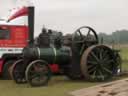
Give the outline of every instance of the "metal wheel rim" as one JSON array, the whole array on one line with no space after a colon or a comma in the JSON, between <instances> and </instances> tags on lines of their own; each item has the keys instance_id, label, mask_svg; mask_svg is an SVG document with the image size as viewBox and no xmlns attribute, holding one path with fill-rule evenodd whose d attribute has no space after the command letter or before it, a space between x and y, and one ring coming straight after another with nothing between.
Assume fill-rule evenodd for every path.
<instances>
[{"instance_id":1,"label":"metal wheel rim","mask_svg":"<svg viewBox=\"0 0 128 96\"><path fill-rule=\"evenodd\" d=\"M81 60L81 69L82 73L86 79L93 81L104 81L108 79L112 78L113 74L113 69L109 67L111 66L112 68L112 65L115 69L115 67L113 66L115 63L114 58L113 59L112 57L114 57L114 54L113 53L111 49L104 45L95 45L90 47L86 50L85 50ZM101 63L95 64L94 63L97 63L93 61L89 61L88 58L89 60L89 56L90 52L92 55L91 51L94 51L92 50L98 47L103 47L107 49L104 51L108 50L110 51L109 54L113 55L111 56L112 62L111 60L111 62L109 61L111 63L108 63L108 61L103 61L105 62L104 64L102 63L104 65L97 65ZM102 54L104 55L107 53ZM92 72L92 73L90 72L91 70ZM99 76L97 75L98 73L99 75ZM104 57L107 58L109 57ZM93 63L94 65L92 65ZM109 64L113 64L111 65ZM98 66L100 67L97 67Z\"/></svg>"},{"instance_id":2,"label":"metal wheel rim","mask_svg":"<svg viewBox=\"0 0 128 96\"><path fill-rule=\"evenodd\" d=\"M47 63L48 62L46 62L42 60L34 60L36 61L32 61L28 66L25 73L27 81L28 81L28 84L29 82L31 86L43 86L47 84L51 76L51 72L49 67ZM38 63L38 67L37 65Z\"/></svg>"},{"instance_id":3,"label":"metal wheel rim","mask_svg":"<svg viewBox=\"0 0 128 96\"><path fill-rule=\"evenodd\" d=\"M17 65L21 64L23 62L23 59L18 60L12 65L12 67L10 68L10 74L12 78L17 83L20 84L20 83L26 83L26 79L25 78L17 78L21 76L16 76L21 74L21 72L19 73L19 71L16 72L15 68L16 69ZM17 68L20 69L20 68ZM19 66L18 66L19 67Z\"/></svg>"},{"instance_id":4,"label":"metal wheel rim","mask_svg":"<svg viewBox=\"0 0 128 96\"><path fill-rule=\"evenodd\" d=\"M92 28L88 26L83 26L79 28L75 31L75 33L72 37L72 41L74 41L75 35L78 31L79 32L82 38L82 35L80 31L81 29L86 28L90 30L92 32L93 32L95 38L97 43L98 43L99 39L98 41L98 35L97 35L95 30Z\"/></svg>"}]
</instances>

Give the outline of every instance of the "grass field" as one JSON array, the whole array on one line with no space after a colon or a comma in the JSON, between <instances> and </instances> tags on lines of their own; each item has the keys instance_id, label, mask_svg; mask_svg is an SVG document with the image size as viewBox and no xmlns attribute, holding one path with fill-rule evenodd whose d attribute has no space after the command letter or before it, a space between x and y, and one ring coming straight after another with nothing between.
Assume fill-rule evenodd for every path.
<instances>
[{"instance_id":1,"label":"grass field","mask_svg":"<svg viewBox=\"0 0 128 96\"><path fill-rule=\"evenodd\" d=\"M128 47L126 48L121 48L121 50L120 54L123 62L122 63L122 69L124 70L128 70Z\"/></svg>"},{"instance_id":2,"label":"grass field","mask_svg":"<svg viewBox=\"0 0 128 96\"><path fill-rule=\"evenodd\" d=\"M67 94L68 92L82 88L83 88L96 85L96 84L100 84L98 83L93 83L82 81L74 81L70 80L63 76L56 76L58 77L53 77L51 81L49 82L48 86L42 87L32 88L29 84L25 84L19 85L15 84L13 81L9 80L0 80L0 96L68 96ZM123 61L123 70L128 70L128 48L121 48L121 54Z\"/></svg>"},{"instance_id":3,"label":"grass field","mask_svg":"<svg viewBox=\"0 0 128 96\"><path fill-rule=\"evenodd\" d=\"M74 90L82 88L91 86L96 85L96 83L92 83L80 81L73 81L69 80L66 78L62 76L61 77L59 76L57 77L53 77L53 79L49 82L48 86L42 87L32 88L29 84L25 84L19 85L15 84L13 81L9 80L1 80L0 83L0 96L68 96L67 93Z\"/></svg>"}]
</instances>

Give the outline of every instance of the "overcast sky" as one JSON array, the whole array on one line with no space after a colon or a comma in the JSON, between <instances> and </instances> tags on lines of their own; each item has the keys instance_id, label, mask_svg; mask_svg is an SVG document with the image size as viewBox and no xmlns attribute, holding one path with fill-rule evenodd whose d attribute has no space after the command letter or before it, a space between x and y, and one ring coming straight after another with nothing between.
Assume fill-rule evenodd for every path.
<instances>
[{"instance_id":1,"label":"overcast sky","mask_svg":"<svg viewBox=\"0 0 128 96\"><path fill-rule=\"evenodd\" d=\"M93 27L97 32L101 32L110 33L116 30L124 29L128 29L128 11L127 13L128 7L128 0L33 0L34 4L36 7L36 19L35 17L36 24L35 22L36 30L36 35L40 33L43 26L44 25L49 28L56 29L54 30L59 30L66 33L73 33L77 28L81 26L86 25ZM26 0L0 0L0 17L4 17L9 14L9 11L8 10L13 8L16 6L20 6L24 4L25 3L20 3Z\"/></svg>"}]
</instances>

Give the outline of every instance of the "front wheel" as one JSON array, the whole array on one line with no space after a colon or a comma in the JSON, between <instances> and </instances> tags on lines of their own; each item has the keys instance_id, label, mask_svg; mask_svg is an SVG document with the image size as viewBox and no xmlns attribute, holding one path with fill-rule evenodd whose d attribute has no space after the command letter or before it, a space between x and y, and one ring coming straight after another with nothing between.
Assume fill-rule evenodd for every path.
<instances>
[{"instance_id":1,"label":"front wheel","mask_svg":"<svg viewBox=\"0 0 128 96\"><path fill-rule=\"evenodd\" d=\"M12 78L17 84L26 83L26 80L24 74L23 63L23 59L19 59L21 60L18 60L15 62L14 63L12 66L10 70L10 74Z\"/></svg>"},{"instance_id":2,"label":"front wheel","mask_svg":"<svg viewBox=\"0 0 128 96\"><path fill-rule=\"evenodd\" d=\"M32 61L28 66L26 69L25 76L26 74L26 78L28 82L31 86L43 86L47 84L51 77L51 71L49 67L47 62L42 60L34 60L36 61Z\"/></svg>"}]
</instances>

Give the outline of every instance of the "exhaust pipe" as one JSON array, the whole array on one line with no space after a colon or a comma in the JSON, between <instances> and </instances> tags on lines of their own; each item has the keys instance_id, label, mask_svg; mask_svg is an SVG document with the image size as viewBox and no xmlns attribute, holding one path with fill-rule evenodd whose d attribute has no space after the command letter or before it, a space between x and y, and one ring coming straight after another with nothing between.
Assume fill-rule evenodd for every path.
<instances>
[{"instance_id":1,"label":"exhaust pipe","mask_svg":"<svg viewBox=\"0 0 128 96\"><path fill-rule=\"evenodd\" d=\"M35 14L35 10L34 6L30 6L32 7L28 7L28 21L29 35L29 45L32 46L34 42L34 22Z\"/></svg>"}]
</instances>

